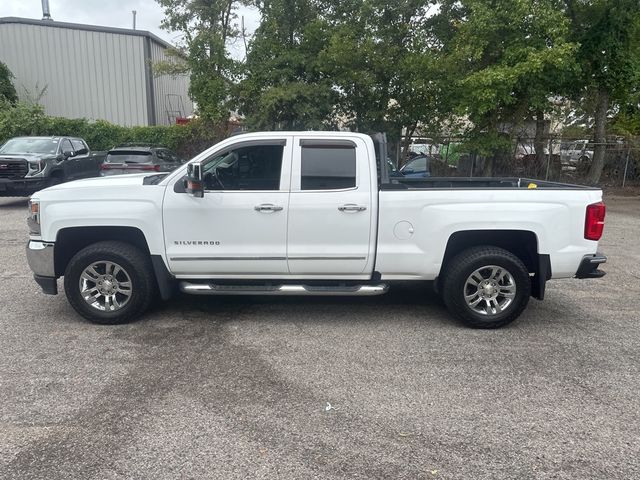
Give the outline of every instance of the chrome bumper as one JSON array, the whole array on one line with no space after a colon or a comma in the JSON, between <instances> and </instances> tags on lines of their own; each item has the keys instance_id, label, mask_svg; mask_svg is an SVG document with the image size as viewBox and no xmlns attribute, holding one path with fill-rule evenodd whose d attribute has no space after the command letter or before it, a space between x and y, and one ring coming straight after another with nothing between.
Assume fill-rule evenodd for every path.
<instances>
[{"instance_id":1,"label":"chrome bumper","mask_svg":"<svg viewBox=\"0 0 640 480\"><path fill-rule=\"evenodd\" d=\"M38 241L29 241L27 248L27 261L30 268L33 272L35 281L41 286L44 293L49 294L57 294L57 284L55 272L54 255L54 243Z\"/></svg>"}]
</instances>

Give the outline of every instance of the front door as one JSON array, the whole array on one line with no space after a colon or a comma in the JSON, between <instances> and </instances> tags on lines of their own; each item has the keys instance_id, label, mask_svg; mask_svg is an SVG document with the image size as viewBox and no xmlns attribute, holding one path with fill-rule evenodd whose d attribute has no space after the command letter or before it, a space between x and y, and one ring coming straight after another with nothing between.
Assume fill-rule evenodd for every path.
<instances>
[{"instance_id":1,"label":"front door","mask_svg":"<svg viewBox=\"0 0 640 480\"><path fill-rule=\"evenodd\" d=\"M166 249L170 270L176 275L185 278L241 278L245 276L252 278L282 276L288 273L286 258L286 241L292 136L277 139L253 140L239 143L215 153L201 164L205 186L204 198L196 198L185 193L182 178L167 187L163 210Z\"/></svg>"},{"instance_id":2,"label":"front door","mask_svg":"<svg viewBox=\"0 0 640 480\"><path fill-rule=\"evenodd\" d=\"M289 204L288 243L288 261L290 274L300 276L336 276L362 278L370 275L373 269L374 219L377 214L372 198L377 173L371 171L370 157L374 152L368 152L366 143L359 137L329 136L325 138L317 136L311 138L295 137L293 149L292 186Z\"/></svg>"},{"instance_id":3,"label":"front door","mask_svg":"<svg viewBox=\"0 0 640 480\"><path fill-rule=\"evenodd\" d=\"M62 161L62 165L64 172L65 178L70 180L78 177L78 170L79 168L76 164L74 157L74 151L71 143L69 139L65 138L61 140L60 147L60 153L64 156Z\"/></svg>"}]
</instances>

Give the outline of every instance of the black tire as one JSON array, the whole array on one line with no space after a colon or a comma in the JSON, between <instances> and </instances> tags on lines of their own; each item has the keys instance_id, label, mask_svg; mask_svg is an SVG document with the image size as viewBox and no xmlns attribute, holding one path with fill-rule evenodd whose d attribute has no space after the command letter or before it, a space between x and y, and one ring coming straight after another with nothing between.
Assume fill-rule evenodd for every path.
<instances>
[{"instance_id":1,"label":"black tire","mask_svg":"<svg viewBox=\"0 0 640 480\"><path fill-rule=\"evenodd\" d=\"M446 264L444 278L442 285L442 294L444 302L452 315L470 327L490 329L502 327L514 321L523 311L528 303L531 292L531 283L528 270L520 259L511 253L501 248L490 246L479 246L463 251ZM515 296L511 302L503 311L489 315L479 313L468 305L465 296L467 285L467 280L476 270L488 266L497 266L506 270L511 276L515 284Z\"/></svg>"},{"instance_id":2,"label":"black tire","mask_svg":"<svg viewBox=\"0 0 640 480\"><path fill-rule=\"evenodd\" d=\"M64 287L67 298L72 307L84 318L94 323L107 325L127 323L133 320L145 312L150 305L155 293L156 287L152 267L149 256L130 244L117 241L103 241L88 246L77 253L69 262L64 275ZM115 311L100 310L86 302L81 293L80 287L81 277L85 269L97 262L112 262L121 267L129 277L131 285L131 292L127 302L119 309Z\"/></svg>"}]
</instances>

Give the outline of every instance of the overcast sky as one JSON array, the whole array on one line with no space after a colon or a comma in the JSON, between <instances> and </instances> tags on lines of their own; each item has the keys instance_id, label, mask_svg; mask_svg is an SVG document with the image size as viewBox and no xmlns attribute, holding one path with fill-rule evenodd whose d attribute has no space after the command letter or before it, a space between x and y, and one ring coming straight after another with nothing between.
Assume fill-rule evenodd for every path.
<instances>
[{"instance_id":1,"label":"overcast sky","mask_svg":"<svg viewBox=\"0 0 640 480\"><path fill-rule=\"evenodd\" d=\"M162 9L154 0L49 0L51 16L54 21L68 22L124 28L132 28L132 10L137 10L137 29L149 31L169 42L174 43L181 38L178 34L164 31L159 27L164 15ZM42 11L41 0L0 0L0 17L12 16L36 19L42 19ZM238 10L238 15L245 15L245 28L250 34L256 28L259 21L259 15L255 10L244 7ZM234 49L234 54L243 55L242 41Z\"/></svg>"}]
</instances>

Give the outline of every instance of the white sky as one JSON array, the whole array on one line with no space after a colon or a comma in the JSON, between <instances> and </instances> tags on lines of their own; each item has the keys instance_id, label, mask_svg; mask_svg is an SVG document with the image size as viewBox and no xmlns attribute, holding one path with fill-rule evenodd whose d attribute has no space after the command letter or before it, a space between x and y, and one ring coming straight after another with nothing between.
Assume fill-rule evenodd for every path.
<instances>
[{"instance_id":1,"label":"white sky","mask_svg":"<svg viewBox=\"0 0 640 480\"><path fill-rule=\"evenodd\" d=\"M56 21L125 28L132 28L132 9L137 11L136 29L149 31L171 43L176 43L181 37L177 34L164 31L159 27L164 15L162 9L154 0L49 0L52 20ZM41 0L0 0L0 17L6 17L10 16L37 19L42 19L42 11ZM259 15L257 10L243 7L237 10L239 23L241 14L245 16L245 27L248 33L253 33L259 22ZM241 41L230 47L234 56L243 56L244 48Z\"/></svg>"}]
</instances>

